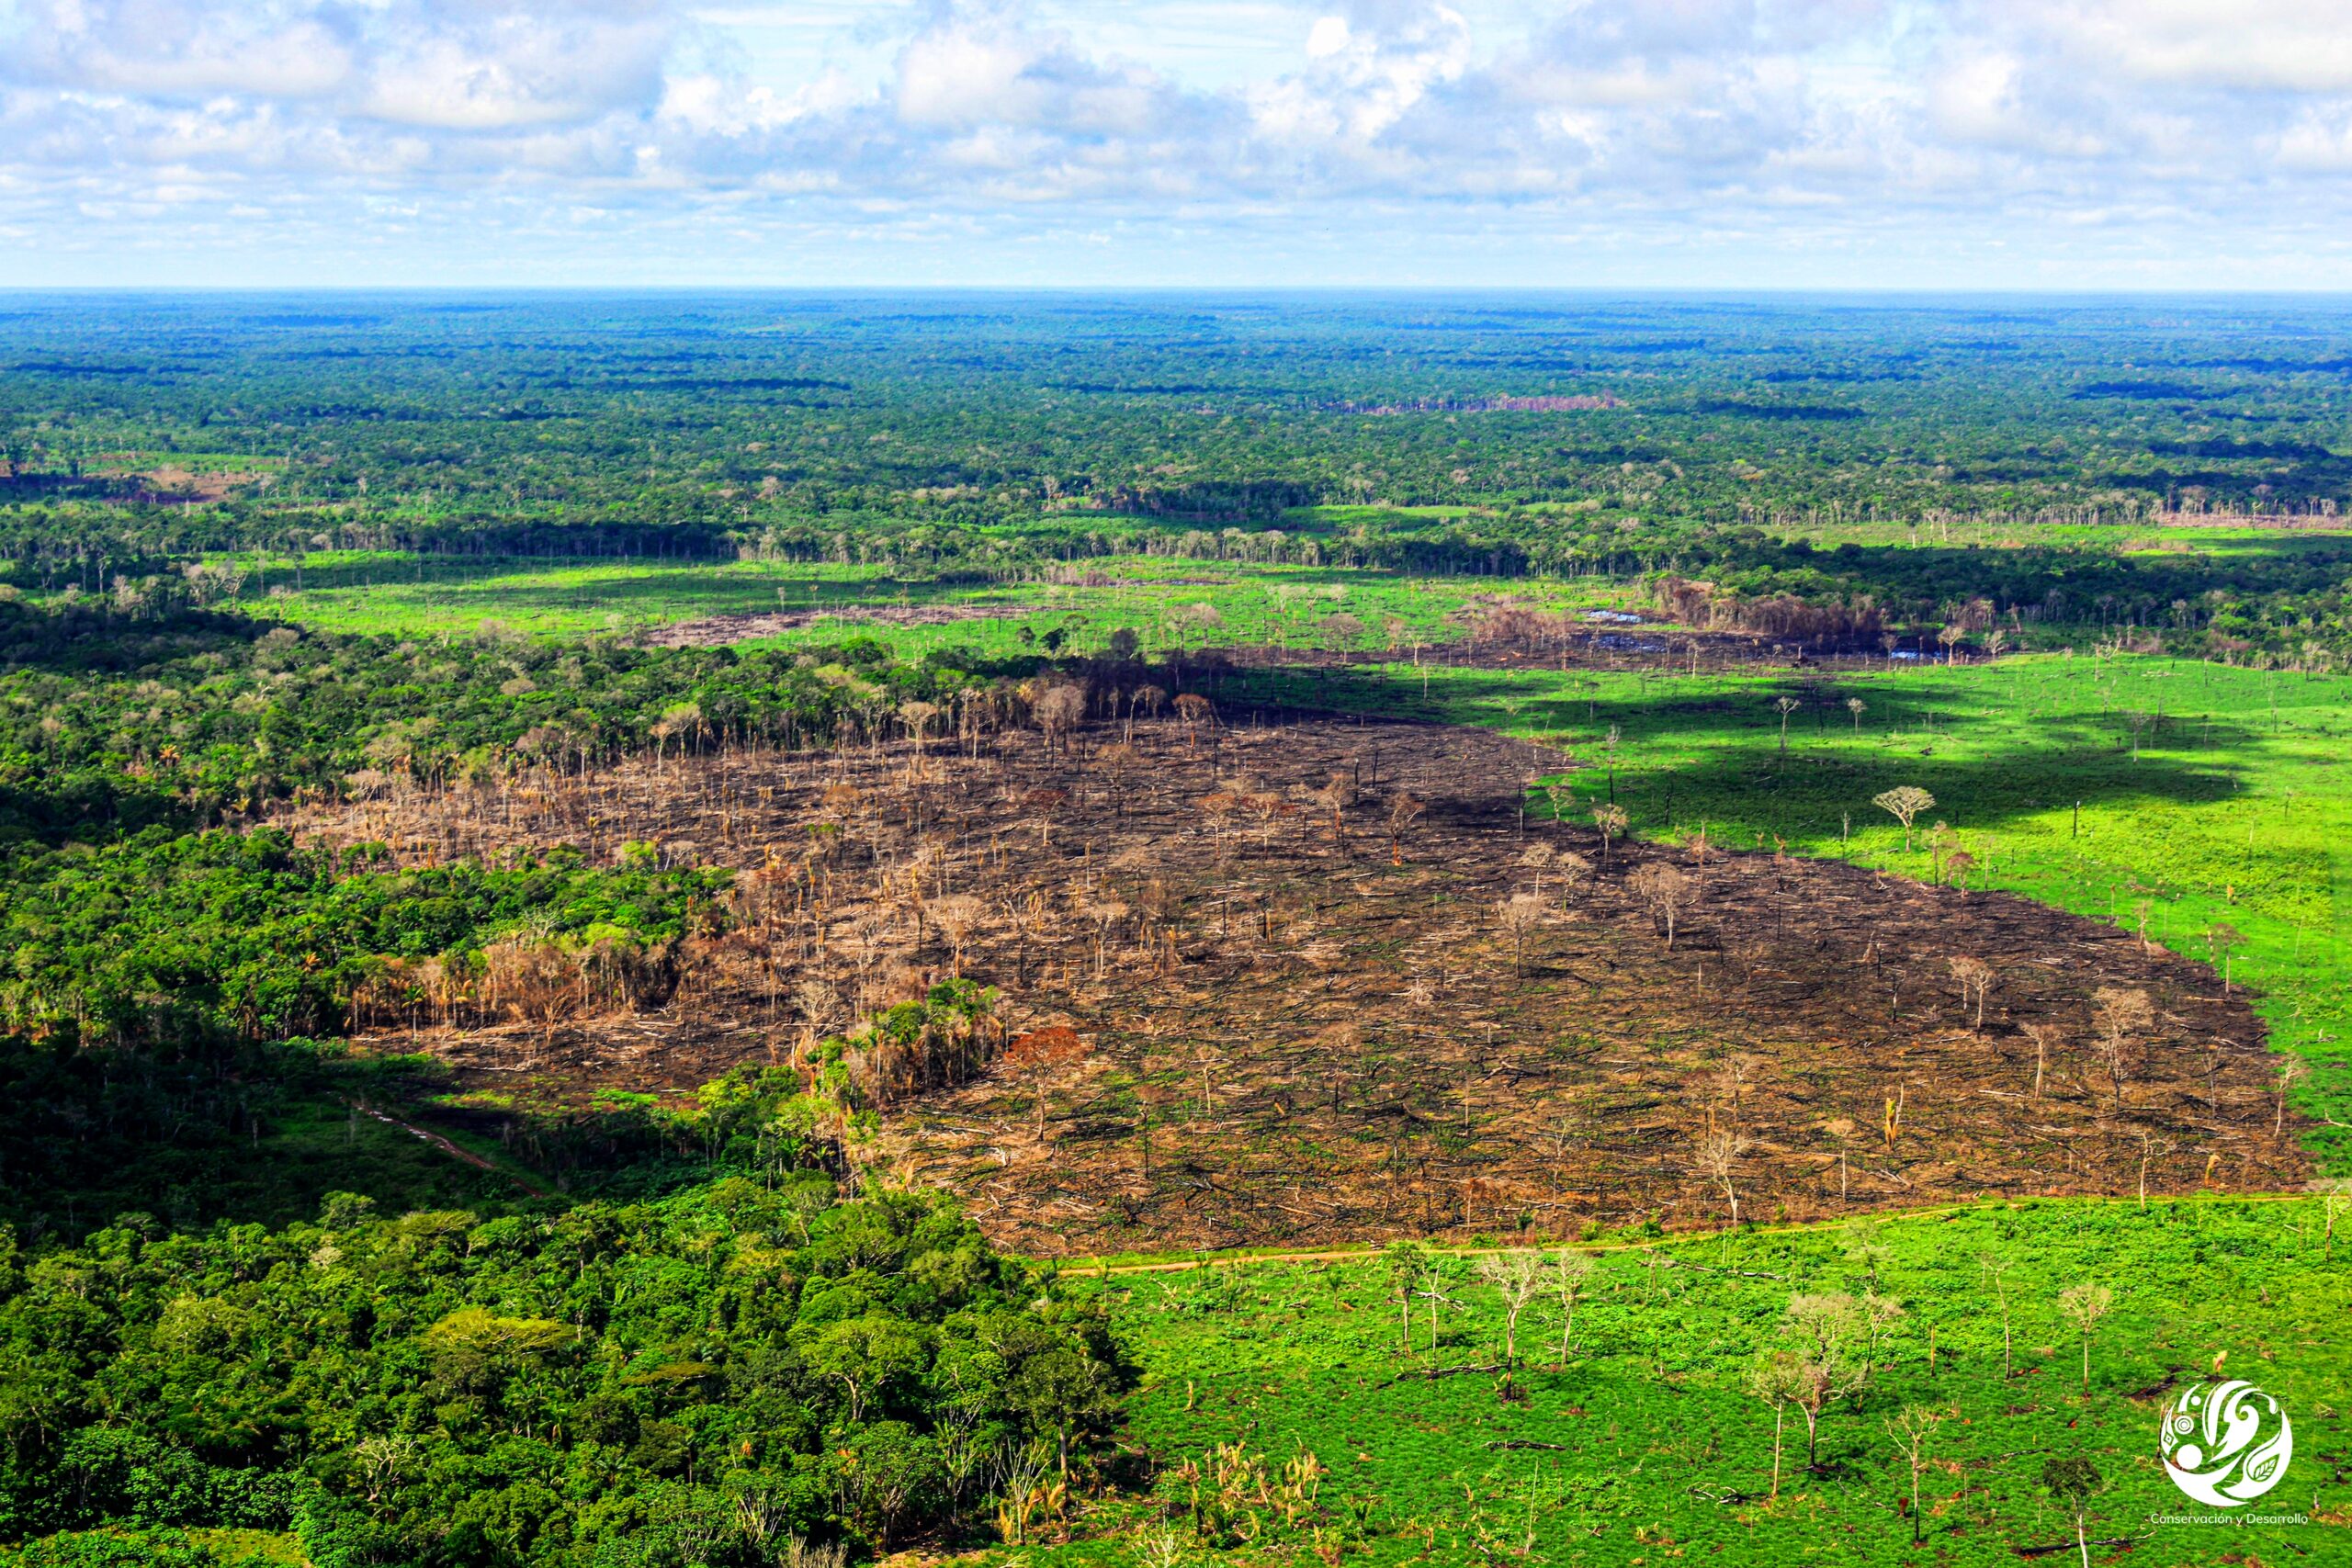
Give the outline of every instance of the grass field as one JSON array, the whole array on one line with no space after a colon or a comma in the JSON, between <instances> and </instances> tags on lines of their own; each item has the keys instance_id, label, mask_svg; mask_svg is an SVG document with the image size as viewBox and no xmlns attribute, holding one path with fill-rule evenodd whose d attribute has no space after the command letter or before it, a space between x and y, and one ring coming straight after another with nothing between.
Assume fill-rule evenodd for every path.
<instances>
[{"instance_id":1,"label":"grass field","mask_svg":"<svg viewBox=\"0 0 2352 1568\"><path fill-rule=\"evenodd\" d=\"M395 553L318 552L301 558L233 558L244 574L236 601L250 610L333 632L475 636L487 628L550 638L634 633L718 616L818 613L813 623L760 642L830 642L857 632L913 652L948 645L999 656L1027 651L1057 629L1077 649L1095 646L1115 627L1132 627L1150 649L1235 643L1302 649L1390 647L1393 628L1399 643L1437 641L1460 632L1450 619L1478 601L1502 596L1546 608L1617 603L1629 591L1601 583L1406 577L1380 570L1130 557L1100 558L1071 564L1066 582L938 581L868 566L756 561L668 563L615 559L458 558ZM860 616L960 607L990 614L952 624L909 626Z\"/></svg>"},{"instance_id":2,"label":"grass field","mask_svg":"<svg viewBox=\"0 0 2352 1568\"><path fill-rule=\"evenodd\" d=\"M1031 1563L1152 1562L1153 1533L1166 1528L1200 1561L1623 1564L1677 1562L2000 1563L2062 1542L2073 1560L2073 1524L2041 1485L2047 1459L2088 1458L2105 1481L2087 1527L2094 1542L2138 1541L2128 1561L2162 1565L2352 1562L2352 1492L2342 1469L2352 1382L2343 1338L2352 1314L2352 1254L2340 1224L2331 1257L2322 1201L1998 1203L1918 1217L1598 1248L1565 1358L1560 1303L1540 1294L1519 1322L1523 1396L1503 1397L1500 1363L1505 1313L1469 1258L1439 1259L1436 1348L1426 1296L1413 1301L1410 1351L1402 1348L1395 1277L1385 1261L1216 1263L1191 1272L1109 1274L1099 1283L1146 1369L1128 1432L1166 1460L1153 1507L1119 1504L1081 1525L1099 1539L1021 1555ZM2226 1371L2279 1397L2295 1427L2297 1457L2277 1490L2245 1514L2303 1517L2291 1524L2151 1525L2151 1516L2214 1513L2175 1492L2157 1462L2156 1418L2167 1394L2209 1376L2224 1353ZM1897 1302L1862 1393L1821 1416L1818 1467L1807 1472L1802 1417L1789 1414L1780 1497L1770 1498L1774 1412L1744 1389L1747 1371L1778 1343L1792 1296L1821 1292ZM1922 1546L1911 1545L1910 1471L1887 1427L1907 1405L1938 1413L1920 1480ZM2086 1280L2111 1287L2114 1309L2089 1337L2089 1390L2082 1386L2082 1337L2059 1315L2058 1292ZM1257 1543L1228 1557L1197 1551L1195 1491L1245 1517L1231 1527ZM1306 1450L1323 1472L1315 1506L1286 1521L1281 1470ZM1221 1495L1215 1450L1227 1443L1263 1461L1266 1487L1228 1452ZM2015 1375L2003 1373L2005 1296ZM2007 1268L1996 1296L1986 1259Z\"/></svg>"},{"instance_id":3,"label":"grass field","mask_svg":"<svg viewBox=\"0 0 2352 1568\"><path fill-rule=\"evenodd\" d=\"M2238 669L2168 659L2034 656L1985 664L1815 675L1784 670L1690 677L1657 673L1379 668L1252 674L1249 691L1329 705L1481 724L1549 739L1576 756L1574 817L1612 794L1640 836L1685 839L1703 829L1719 846L1849 857L1913 876L1933 875L1943 855L1930 846L1933 823L1949 823L1952 845L1973 858L1969 886L1996 886L2137 930L2143 903L2148 939L2199 958L2216 958L2234 931L2231 978L2256 989L2276 1045L2305 1055L2314 1070L2294 1101L2314 1116L2352 1122L2352 998L2344 967L2352 923L2352 782L2345 778L2345 739L2352 734L2352 679ZM1934 795L1910 837L1872 798L1905 784ZM2352 1134L2324 1125L2309 1140L2333 1171L2352 1170ZM1794 700L1782 751L1781 697Z\"/></svg>"}]
</instances>

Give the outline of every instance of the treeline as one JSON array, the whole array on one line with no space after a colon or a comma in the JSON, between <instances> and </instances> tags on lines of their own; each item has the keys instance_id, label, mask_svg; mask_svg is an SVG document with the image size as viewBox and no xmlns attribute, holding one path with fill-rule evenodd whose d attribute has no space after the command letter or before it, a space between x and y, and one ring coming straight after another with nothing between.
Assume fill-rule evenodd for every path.
<instances>
[{"instance_id":1,"label":"treeline","mask_svg":"<svg viewBox=\"0 0 2352 1568\"><path fill-rule=\"evenodd\" d=\"M328 635L220 612L72 604L50 607L0 599L0 843L132 830L152 824L205 827L254 820L275 801L501 788L530 769L573 774L633 755L851 745L906 733L910 705L922 704L932 735L982 736L1036 722L1035 699L1060 682L1077 680L1101 702L1156 682L1216 678L1223 660L1213 652L1180 655L1177 667L1147 666L1134 631L1117 628L1083 654L1049 629L1029 653L993 659L950 648L903 660L873 637L802 649L648 648L604 636L564 646L488 631L472 638Z\"/></svg>"},{"instance_id":2,"label":"treeline","mask_svg":"<svg viewBox=\"0 0 2352 1568\"><path fill-rule=\"evenodd\" d=\"M2103 634L2155 633L2175 651L2241 661L2252 658L2299 662L2352 655L2352 544L2220 557L2168 552L2127 555L2106 549L2025 546L1998 549L1929 546L1870 547L1846 543L1827 551L1753 530L1724 530L1693 537L1658 576L1659 592L1671 595L1682 577L1704 577L1707 594L1718 606L1781 604L1785 611L1736 611L1784 616L1792 624L1871 613L1887 625L1977 631L1998 625L2018 636L2033 627L2097 628Z\"/></svg>"},{"instance_id":3,"label":"treeline","mask_svg":"<svg viewBox=\"0 0 2352 1568\"><path fill-rule=\"evenodd\" d=\"M426 1021L504 1019L527 991L517 968L542 946L575 958L582 1009L664 1001L675 978L675 946L682 935L721 923L727 873L634 863L591 870L571 852L502 867L470 863L390 870L383 845L335 852L297 845L282 831L176 833L157 825L102 845L17 846L0 875L0 937L11 957L0 982L0 1029L51 1043L164 1046L222 1036L250 1041L343 1033L356 1025Z\"/></svg>"},{"instance_id":4,"label":"treeline","mask_svg":"<svg viewBox=\"0 0 2352 1568\"><path fill-rule=\"evenodd\" d=\"M1854 604L1838 600L1815 603L1787 592L1752 597L1718 592L1712 584L1692 581L1669 574L1656 583L1656 603L1662 612L1679 625L1707 629L1730 629L1792 641L1815 649L1874 648L1887 624L1879 607L1866 599ZM1980 600L1962 610L1964 618L1978 622L1977 630L1992 610Z\"/></svg>"},{"instance_id":5,"label":"treeline","mask_svg":"<svg viewBox=\"0 0 2352 1568\"><path fill-rule=\"evenodd\" d=\"M439 790L485 783L527 762L576 769L658 747L673 751L755 743L795 747L864 736L910 701L940 702L997 678L957 668L948 656L901 663L873 639L854 639L824 653L633 648L608 637L569 648L494 637L472 642L322 636L215 613L71 604L52 610L0 602L0 836L49 838L166 820L212 826L298 793L367 790L395 775Z\"/></svg>"}]
</instances>

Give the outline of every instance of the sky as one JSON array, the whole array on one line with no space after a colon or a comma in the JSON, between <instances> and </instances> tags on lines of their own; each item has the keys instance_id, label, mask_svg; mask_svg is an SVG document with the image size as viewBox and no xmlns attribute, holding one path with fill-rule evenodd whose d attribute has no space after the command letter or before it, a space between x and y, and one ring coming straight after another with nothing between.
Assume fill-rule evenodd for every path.
<instances>
[{"instance_id":1,"label":"sky","mask_svg":"<svg viewBox=\"0 0 2352 1568\"><path fill-rule=\"evenodd\" d=\"M2352 0L0 0L0 287L1483 287L1747 288L2335 289L2352 284Z\"/></svg>"}]
</instances>

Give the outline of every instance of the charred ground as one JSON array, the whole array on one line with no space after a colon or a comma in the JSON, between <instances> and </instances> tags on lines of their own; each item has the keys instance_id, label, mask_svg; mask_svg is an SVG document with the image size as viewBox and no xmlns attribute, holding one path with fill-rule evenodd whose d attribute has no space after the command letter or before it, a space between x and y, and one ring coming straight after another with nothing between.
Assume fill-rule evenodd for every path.
<instances>
[{"instance_id":1,"label":"charred ground","mask_svg":"<svg viewBox=\"0 0 2352 1568\"><path fill-rule=\"evenodd\" d=\"M1673 1226L1804 1217L1979 1195L2280 1189L2307 1174L2291 1118L2278 1122L2261 1023L2208 969L2113 929L2004 895L1961 892L1745 846L1604 845L1593 827L1522 810L1528 782L1563 761L1484 730L1233 708L1213 717L1121 716L791 756L760 750L646 760L583 776L533 774L494 789L311 808L289 826L343 841L386 840L407 861L573 844L594 857L650 853L740 870L725 927L639 960L656 982L591 987L553 950L508 955L503 990L421 983L382 1044L429 1048L500 1106L583 1109L599 1091L683 1092L743 1061L801 1061L814 1038L958 973L1001 989L997 1021L969 1039L850 1053L862 1096L882 1114L859 1157L891 1179L956 1190L998 1241L1040 1254L1423 1235L1566 1234L1655 1216ZM1680 897L1670 949L1660 908Z\"/></svg>"}]
</instances>

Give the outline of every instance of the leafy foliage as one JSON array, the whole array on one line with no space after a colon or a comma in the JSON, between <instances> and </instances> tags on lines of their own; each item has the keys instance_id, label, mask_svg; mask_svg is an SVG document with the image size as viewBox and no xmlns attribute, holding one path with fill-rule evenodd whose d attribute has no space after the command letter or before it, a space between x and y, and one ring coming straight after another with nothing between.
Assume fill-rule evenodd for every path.
<instances>
[{"instance_id":1,"label":"leafy foliage","mask_svg":"<svg viewBox=\"0 0 2352 1568\"><path fill-rule=\"evenodd\" d=\"M602 873L582 867L576 855L495 869L470 863L376 871L373 855L300 847L282 832L172 834L159 826L98 847L17 848L0 884L0 921L12 958L0 987L0 1024L40 1037L155 1044L220 1034L252 1040L340 1033L349 1021L355 992L382 979L388 959L439 957L455 969L480 968L483 942L525 926L540 938L613 936L636 944L663 945L697 922L711 920L724 873L630 867Z\"/></svg>"},{"instance_id":2,"label":"leafy foliage","mask_svg":"<svg viewBox=\"0 0 2352 1568\"><path fill-rule=\"evenodd\" d=\"M0 1472L0 1530L13 1538L95 1526L293 1528L313 1563L767 1562L792 1535L880 1545L921 1531L969 1529L1006 1459L1039 1438L1085 1458L1129 1375L1098 1312L991 1252L967 1220L912 1195L838 1202L827 1176L770 1168L765 1180L733 1175L651 1204L581 1203L557 1214L489 1219L458 1210L379 1216L364 1198L331 1195L315 1223L173 1234L133 1213L70 1247L10 1258L0 1273L0 1412L12 1456ZM717 1114L749 1135L799 1113L782 1086L760 1085Z\"/></svg>"}]
</instances>

